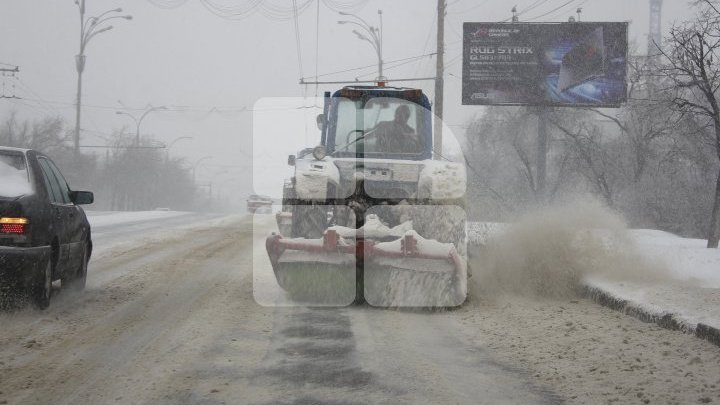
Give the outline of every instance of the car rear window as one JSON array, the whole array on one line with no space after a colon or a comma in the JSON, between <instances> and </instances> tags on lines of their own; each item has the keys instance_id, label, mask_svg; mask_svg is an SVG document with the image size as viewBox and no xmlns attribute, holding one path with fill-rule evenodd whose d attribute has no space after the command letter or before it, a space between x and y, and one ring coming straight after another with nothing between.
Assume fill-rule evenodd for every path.
<instances>
[{"instance_id":1,"label":"car rear window","mask_svg":"<svg viewBox=\"0 0 720 405\"><path fill-rule=\"evenodd\" d=\"M22 195L32 193L32 188L29 179L25 156L21 153L17 153L0 151L0 197L17 197Z\"/></svg>"}]
</instances>

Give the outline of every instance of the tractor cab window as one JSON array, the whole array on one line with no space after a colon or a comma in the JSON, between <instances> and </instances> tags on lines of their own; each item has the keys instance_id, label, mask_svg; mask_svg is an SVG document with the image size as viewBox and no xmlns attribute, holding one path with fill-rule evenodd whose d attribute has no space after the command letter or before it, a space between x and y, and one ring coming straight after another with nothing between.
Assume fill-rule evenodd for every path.
<instances>
[{"instance_id":1,"label":"tractor cab window","mask_svg":"<svg viewBox=\"0 0 720 405\"><path fill-rule=\"evenodd\" d=\"M422 107L407 100L393 98L382 97L370 99L366 101L345 99L340 100L337 106L337 125L335 129L335 151L340 155L347 153L353 155L357 153L366 155L381 154L418 155L422 153L424 148L424 139L422 135Z\"/></svg>"}]
</instances>

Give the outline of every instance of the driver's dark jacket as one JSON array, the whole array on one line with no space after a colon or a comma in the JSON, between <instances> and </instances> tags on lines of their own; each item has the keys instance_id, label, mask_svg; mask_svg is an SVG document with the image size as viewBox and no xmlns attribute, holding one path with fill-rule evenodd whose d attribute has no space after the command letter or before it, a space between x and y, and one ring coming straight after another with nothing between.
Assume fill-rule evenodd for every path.
<instances>
[{"instance_id":1,"label":"driver's dark jacket","mask_svg":"<svg viewBox=\"0 0 720 405\"><path fill-rule=\"evenodd\" d=\"M395 121L385 121L378 124L373 131L377 139L379 151L393 153L419 153L422 146L413 128L406 124Z\"/></svg>"}]
</instances>

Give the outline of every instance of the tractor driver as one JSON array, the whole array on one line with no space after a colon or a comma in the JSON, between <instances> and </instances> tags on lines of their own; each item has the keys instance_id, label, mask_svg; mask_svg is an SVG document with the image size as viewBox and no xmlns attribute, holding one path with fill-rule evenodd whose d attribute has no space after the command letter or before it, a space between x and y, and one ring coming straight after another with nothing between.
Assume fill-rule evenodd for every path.
<instances>
[{"instance_id":1,"label":"tractor driver","mask_svg":"<svg viewBox=\"0 0 720 405\"><path fill-rule=\"evenodd\" d=\"M395 109L394 120L380 122L373 131L377 139L379 152L398 153L419 153L421 150L421 145L417 135L412 127L407 124L410 117L410 109L408 105L402 104Z\"/></svg>"}]
</instances>

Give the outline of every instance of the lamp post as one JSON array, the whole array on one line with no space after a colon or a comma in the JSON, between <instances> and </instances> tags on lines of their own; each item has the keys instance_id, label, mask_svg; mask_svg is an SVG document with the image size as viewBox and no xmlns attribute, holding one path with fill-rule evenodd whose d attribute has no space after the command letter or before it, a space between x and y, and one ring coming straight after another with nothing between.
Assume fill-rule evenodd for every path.
<instances>
[{"instance_id":1,"label":"lamp post","mask_svg":"<svg viewBox=\"0 0 720 405\"><path fill-rule=\"evenodd\" d=\"M196 169L202 161L213 158L211 157L213 156L204 156L196 161L196 162L193 166L192 175L193 181L193 185L197 184L196 183Z\"/></svg>"},{"instance_id":2,"label":"lamp post","mask_svg":"<svg viewBox=\"0 0 720 405\"><path fill-rule=\"evenodd\" d=\"M168 145L166 147L166 162L170 161L169 160L169 152L173 145L177 142L181 140L188 139L193 139L193 137L189 136L183 136L175 139Z\"/></svg>"},{"instance_id":3,"label":"lamp post","mask_svg":"<svg viewBox=\"0 0 720 405\"><path fill-rule=\"evenodd\" d=\"M133 16L127 15L109 15L109 14L122 12L121 8L109 10L97 16L85 18L85 0L75 0L75 4L78 6L80 17L80 41L79 52L75 57L77 76L76 117L76 123L74 137L74 151L77 156L79 152L81 116L82 78L86 59L85 50L90 40L97 35L112 29L113 25L105 25L106 22L113 19L120 19L131 20Z\"/></svg>"},{"instance_id":4,"label":"lamp post","mask_svg":"<svg viewBox=\"0 0 720 405\"><path fill-rule=\"evenodd\" d=\"M127 112L123 111L116 111L116 114L121 115L126 115L133 119L136 124L136 138L135 142L136 146L140 146L140 125L146 116L150 113L154 111L161 110L167 110L167 107L163 106L156 107L151 107L144 111L142 115L138 118L131 114Z\"/></svg>"},{"instance_id":5,"label":"lamp post","mask_svg":"<svg viewBox=\"0 0 720 405\"><path fill-rule=\"evenodd\" d=\"M343 20L338 21L338 24L351 24L360 27L365 33L359 31L354 29L352 32L360 39L369 42L376 51L378 59L378 81L382 81L385 79L383 75L383 66L382 47L383 33L382 10L378 10L379 22L379 28L372 26L360 17L354 14L343 12L339 12L340 15L351 17L357 21Z\"/></svg>"}]
</instances>

